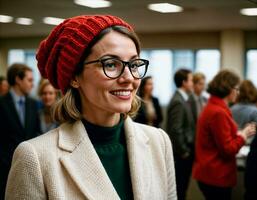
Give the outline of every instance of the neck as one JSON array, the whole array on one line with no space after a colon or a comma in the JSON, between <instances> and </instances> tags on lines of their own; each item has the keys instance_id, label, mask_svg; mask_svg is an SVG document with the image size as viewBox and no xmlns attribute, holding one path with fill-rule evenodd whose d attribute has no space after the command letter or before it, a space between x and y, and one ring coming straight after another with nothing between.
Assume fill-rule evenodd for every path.
<instances>
[{"instance_id":1,"label":"neck","mask_svg":"<svg viewBox=\"0 0 257 200\"><path fill-rule=\"evenodd\" d=\"M43 109L45 114L50 114L51 108L52 107L46 106L45 105Z\"/></svg>"},{"instance_id":2,"label":"neck","mask_svg":"<svg viewBox=\"0 0 257 200\"><path fill-rule=\"evenodd\" d=\"M24 95L20 89L17 85L16 85L12 87L14 91L17 96L24 96Z\"/></svg>"},{"instance_id":3,"label":"neck","mask_svg":"<svg viewBox=\"0 0 257 200\"><path fill-rule=\"evenodd\" d=\"M199 97L201 96L201 92L195 92L194 90L194 94Z\"/></svg>"},{"instance_id":4,"label":"neck","mask_svg":"<svg viewBox=\"0 0 257 200\"><path fill-rule=\"evenodd\" d=\"M143 99L147 100L151 99L151 95L149 94L145 94L143 98Z\"/></svg>"},{"instance_id":5,"label":"neck","mask_svg":"<svg viewBox=\"0 0 257 200\"><path fill-rule=\"evenodd\" d=\"M84 111L82 115L83 115L83 119L84 118L91 123L97 125L101 126L110 127L114 126L119 123L120 119L120 113L116 113L100 112L90 112ZM95 114L92 114L93 113Z\"/></svg>"}]
</instances>

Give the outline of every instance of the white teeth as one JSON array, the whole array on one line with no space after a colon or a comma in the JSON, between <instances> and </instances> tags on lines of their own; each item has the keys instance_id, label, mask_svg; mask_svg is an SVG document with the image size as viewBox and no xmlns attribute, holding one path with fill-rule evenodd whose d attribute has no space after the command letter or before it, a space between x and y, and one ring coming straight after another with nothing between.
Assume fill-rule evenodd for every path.
<instances>
[{"instance_id":1,"label":"white teeth","mask_svg":"<svg viewBox=\"0 0 257 200\"><path fill-rule=\"evenodd\" d=\"M129 91L115 91L111 93L115 95L118 96L129 96L131 92Z\"/></svg>"}]
</instances>

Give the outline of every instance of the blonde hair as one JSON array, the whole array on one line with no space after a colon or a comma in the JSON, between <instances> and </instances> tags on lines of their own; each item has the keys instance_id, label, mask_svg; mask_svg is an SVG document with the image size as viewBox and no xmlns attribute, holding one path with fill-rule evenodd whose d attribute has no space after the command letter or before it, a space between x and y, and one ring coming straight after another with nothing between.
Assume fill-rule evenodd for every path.
<instances>
[{"instance_id":1,"label":"blonde hair","mask_svg":"<svg viewBox=\"0 0 257 200\"><path fill-rule=\"evenodd\" d=\"M73 88L69 88L62 98L58 101L56 103L53 108L53 118L56 122L61 123L66 123L64 122L72 123L78 120L82 120L82 113L80 96L78 90ZM133 118L135 117L139 108L141 104L141 102L140 98L136 95L132 101L131 108L129 112L127 113L123 113L125 117L129 116Z\"/></svg>"},{"instance_id":2,"label":"blonde hair","mask_svg":"<svg viewBox=\"0 0 257 200\"><path fill-rule=\"evenodd\" d=\"M50 85L52 84L48 81L50 80L45 79L41 79L39 83L38 92L38 96L42 96L44 88L48 85Z\"/></svg>"},{"instance_id":3,"label":"blonde hair","mask_svg":"<svg viewBox=\"0 0 257 200\"><path fill-rule=\"evenodd\" d=\"M200 81L200 80L205 79L205 75L203 73L197 72L198 73L194 73L193 76L193 83L196 84Z\"/></svg>"},{"instance_id":4,"label":"blonde hair","mask_svg":"<svg viewBox=\"0 0 257 200\"><path fill-rule=\"evenodd\" d=\"M51 85L55 90L56 95L56 99L58 99L62 96L60 90L55 89L49 81L48 79L41 79L39 83L38 89L37 93L39 97L41 97L43 93L44 88L49 85Z\"/></svg>"}]
</instances>

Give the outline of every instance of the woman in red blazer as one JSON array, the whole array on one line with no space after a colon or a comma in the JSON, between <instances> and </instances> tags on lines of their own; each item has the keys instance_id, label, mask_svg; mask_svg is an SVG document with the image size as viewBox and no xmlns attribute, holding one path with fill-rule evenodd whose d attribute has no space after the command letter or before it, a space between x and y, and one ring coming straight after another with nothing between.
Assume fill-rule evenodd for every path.
<instances>
[{"instance_id":1,"label":"woman in red blazer","mask_svg":"<svg viewBox=\"0 0 257 200\"><path fill-rule=\"evenodd\" d=\"M217 199L222 200L227 200L231 199L231 195L232 187L236 185L236 161L235 156L239 150L244 144L247 138L251 135L255 134L255 124L248 124L243 130L239 131L237 130L237 126L233 119L228 105L236 100L238 93L238 86L240 81L239 77L230 71L225 70L219 72L210 83L207 90L211 95L211 96L206 106L200 116L197 125L195 161L193 167L193 176L198 182L200 189L207 200Z\"/></svg>"}]
</instances>

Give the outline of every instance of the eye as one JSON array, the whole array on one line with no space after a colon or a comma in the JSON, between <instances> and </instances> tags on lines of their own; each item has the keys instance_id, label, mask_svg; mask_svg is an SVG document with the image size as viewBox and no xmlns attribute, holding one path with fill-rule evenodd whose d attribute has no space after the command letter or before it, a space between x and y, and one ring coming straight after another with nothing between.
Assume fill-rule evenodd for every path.
<instances>
[{"instance_id":1,"label":"eye","mask_svg":"<svg viewBox=\"0 0 257 200\"><path fill-rule=\"evenodd\" d=\"M131 62L130 66L131 70L138 70L139 67L145 65L145 63L141 60L135 60Z\"/></svg>"},{"instance_id":2,"label":"eye","mask_svg":"<svg viewBox=\"0 0 257 200\"><path fill-rule=\"evenodd\" d=\"M112 59L108 59L103 61L103 65L105 69L106 70L111 71L116 70L116 69L119 65L119 64L116 60Z\"/></svg>"}]
</instances>

